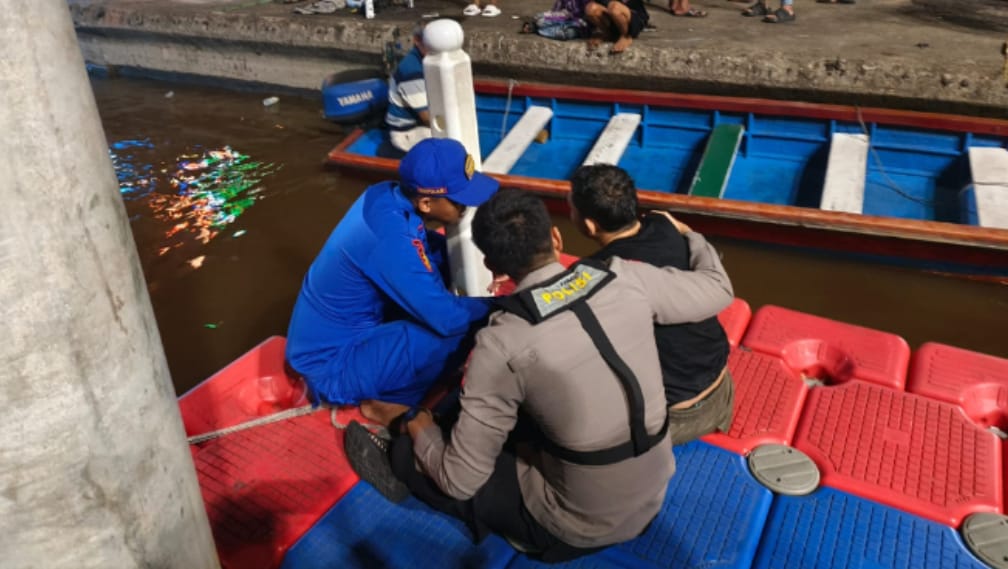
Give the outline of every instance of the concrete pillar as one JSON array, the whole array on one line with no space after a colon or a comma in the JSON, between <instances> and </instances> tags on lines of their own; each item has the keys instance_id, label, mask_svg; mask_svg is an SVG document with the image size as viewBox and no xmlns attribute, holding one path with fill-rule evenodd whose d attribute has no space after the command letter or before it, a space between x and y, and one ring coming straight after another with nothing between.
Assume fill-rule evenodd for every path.
<instances>
[{"instance_id":1,"label":"concrete pillar","mask_svg":"<svg viewBox=\"0 0 1008 569\"><path fill-rule=\"evenodd\" d=\"M481 169L481 156L470 57L462 50L463 34L461 26L454 20L443 19L432 22L425 27L423 40L428 51L423 63L433 137L458 139L473 157L477 170ZM473 243L471 236L471 222L476 209L469 208L458 225L446 228L453 282L462 294L473 296L485 296L493 275L483 266L483 255Z\"/></svg>"},{"instance_id":2,"label":"concrete pillar","mask_svg":"<svg viewBox=\"0 0 1008 569\"><path fill-rule=\"evenodd\" d=\"M0 205L0 529L0 565L6 569L39 568L214 568L219 566L154 317L102 129L65 0L9 0L0 11Z\"/></svg>"}]
</instances>

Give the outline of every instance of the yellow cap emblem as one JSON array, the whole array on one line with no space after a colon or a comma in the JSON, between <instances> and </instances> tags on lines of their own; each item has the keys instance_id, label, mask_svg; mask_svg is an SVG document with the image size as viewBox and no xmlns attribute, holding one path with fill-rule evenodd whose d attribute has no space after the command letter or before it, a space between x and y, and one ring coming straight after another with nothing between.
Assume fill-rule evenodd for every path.
<instances>
[{"instance_id":1,"label":"yellow cap emblem","mask_svg":"<svg viewBox=\"0 0 1008 569\"><path fill-rule=\"evenodd\" d=\"M466 157L464 169L465 169L465 174L468 179L472 179L475 171L475 163L473 157L469 154L467 154Z\"/></svg>"}]
</instances>

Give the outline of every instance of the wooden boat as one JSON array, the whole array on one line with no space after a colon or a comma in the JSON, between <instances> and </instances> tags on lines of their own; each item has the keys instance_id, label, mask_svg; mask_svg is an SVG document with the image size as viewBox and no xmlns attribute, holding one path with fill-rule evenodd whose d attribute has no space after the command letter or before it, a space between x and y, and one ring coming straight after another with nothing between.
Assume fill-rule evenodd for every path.
<instances>
[{"instance_id":1,"label":"wooden boat","mask_svg":"<svg viewBox=\"0 0 1008 569\"><path fill-rule=\"evenodd\" d=\"M1008 121L917 112L753 99L487 81L475 82L484 171L498 177L505 186L528 190L559 201L553 206L563 210L569 175L582 163L614 163L628 170L637 182L642 207L673 209L700 231L713 235L817 249L919 268L1008 280ZM355 130L328 154L328 164L394 174L398 160L381 129Z\"/></svg>"},{"instance_id":2,"label":"wooden boat","mask_svg":"<svg viewBox=\"0 0 1008 569\"><path fill-rule=\"evenodd\" d=\"M738 300L719 316L732 345L729 365L736 385L735 416L731 429L674 449L678 468L668 487L664 507L643 535L564 567L725 567L767 569L778 567L980 569L999 566L1008 536L1004 489L1008 484L1008 448L1001 439L1008 428L1008 360L930 342L912 350L900 336L768 305L752 313L744 301ZM364 421L355 408L304 408L304 385L283 366L284 338L273 336L180 398L179 403L187 433L193 437L192 454L223 569L236 569L541 567L494 535L476 546L460 523L412 499L392 505L352 471L344 455L342 426L352 419ZM241 430L243 422L295 410L283 420ZM773 469L760 473L757 458L769 453ZM233 430L204 441L200 434L221 429ZM790 485L773 491L763 485L776 479ZM812 468L797 459L803 455L812 459Z\"/></svg>"}]
</instances>

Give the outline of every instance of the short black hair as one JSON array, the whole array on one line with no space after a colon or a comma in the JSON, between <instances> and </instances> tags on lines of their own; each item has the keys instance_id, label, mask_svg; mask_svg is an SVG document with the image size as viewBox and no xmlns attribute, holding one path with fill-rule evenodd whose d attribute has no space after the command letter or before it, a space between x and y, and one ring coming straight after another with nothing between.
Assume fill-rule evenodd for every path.
<instances>
[{"instance_id":1,"label":"short black hair","mask_svg":"<svg viewBox=\"0 0 1008 569\"><path fill-rule=\"evenodd\" d=\"M520 190L505 189L499 191L477 209L472 224L473 241L486 257L487 264L496 272L513 276L527 273L540 255L552 253L552 221L545 205L539 197Z\"/></svg>"},{"instance_id":2,"label":"short black hair","mask_svg":"<svg viewBox=\"0 0 1008 569\"><path fill-rule=\"evenodd\" d=\"M578 167L571 177L571 195L573 205L583 217L594 220L603 231L611 232L626 228L637 219L638 202L635 182L625 170L615 165L596 164Z\"/></svg>"}]
</instances>

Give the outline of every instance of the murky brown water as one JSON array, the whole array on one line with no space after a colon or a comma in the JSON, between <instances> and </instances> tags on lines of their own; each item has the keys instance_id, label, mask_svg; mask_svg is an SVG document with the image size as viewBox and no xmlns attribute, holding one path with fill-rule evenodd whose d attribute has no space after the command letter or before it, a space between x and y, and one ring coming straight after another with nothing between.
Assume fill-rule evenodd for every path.
<instances>
[{"instance_id":1,"label":"murky brown water","mask_svg":"<svg viewBox=\"0 0 1008 569\"><path fill-rule=\"evenodd\" d=\"M177 392L182 393L270 335L283 335L304 273L333 226L368 183L365 179L325 170L321 163L327 151L339 141L343 131L321 119L319 102L285 95L275 107L264 107L261 100L270 93L245 93L129 79L94 79L93 84L106 135L119 164L121 182L134 184L123 193ZM755 309L765 304L774 304L900 334L914 347L930 339L1008 358L1008 286L973 282L732 241L716 240L739 295ZM590 245L559 219L571 253L590 252ZM210 152L227 146L244 156L227 158ZM189 188L171 185L172 179L190 184ZM199 233L201 224L218 234Z\"/></svg>"}]
</instances>

